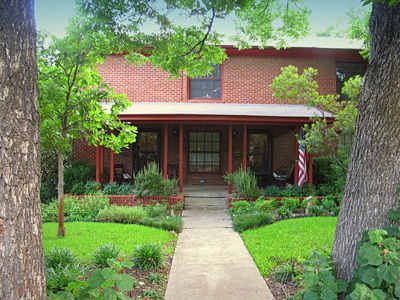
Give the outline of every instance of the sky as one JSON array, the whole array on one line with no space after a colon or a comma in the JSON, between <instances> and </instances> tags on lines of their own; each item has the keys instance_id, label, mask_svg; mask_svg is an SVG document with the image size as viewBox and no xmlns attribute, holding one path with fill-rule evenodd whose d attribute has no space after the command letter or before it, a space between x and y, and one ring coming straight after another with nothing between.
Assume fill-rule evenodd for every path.
<instances>
[{"instance_id":1,"label":"sky","mask_svg":"<svg viewBox=\"0 0 400 300\"><path fill-rule=\"evenodd\" d=\"M357 10L364 9L360 0L303 0L306 6L311 9L310 24L311 30L309 35L314 36L316 32L324 31L329 26L334 26L340 30L346 28L348 22L347 20L346 13L352 9ZM74 0L36 0L36 18L37 28L40 30L44 30L59 37L64 35L68 20L74 13ZM220 21L216 25L215 29L219 32L222 31L228 35L232 32L232 22Z\"/></svg>"}]
</instances>

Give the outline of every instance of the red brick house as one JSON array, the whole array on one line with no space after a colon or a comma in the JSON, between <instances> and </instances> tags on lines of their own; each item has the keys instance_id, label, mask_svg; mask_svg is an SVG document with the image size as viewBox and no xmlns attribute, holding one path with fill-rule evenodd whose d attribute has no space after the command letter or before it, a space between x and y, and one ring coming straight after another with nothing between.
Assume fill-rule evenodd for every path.
<instances>
[{"instance_id":1,"label":"red brick house","mask_svg":"<svg viewBox=\"0 0 400 300\"><path fill-rule=\"evenodd\" d=\"M236 170L241 166L252 169L264 185L273 183L272 173L279 169L286 169L290 162L298 158L298 149L295 134L302 125L310 122L309 118L318 112L301 105L293 105L274 99L269 85L280 72L281 67L294 64L301 70L308 67L316 68L320 72L317 78L322 93L337 93L346 79L364 71L365 64L357 49L310 48L291 48L283 50L268 49L260 50L255 48L239 51L231 46L224 46L229 58L209 76L198 78L185 77L169 81L167 73L148 65L134 66L126 62L122 55L112 55L99 68L100 75L118 92L124 92L133 103L132 107L120 115L121 119L139 127L138 141L117 155L108 149L89 147L83 142L76 142L74 146L74 159L87 159L96 165L96 180L106 182L114 180L114 164L123 164L126 173L133 174L142 168L148 161L157 161L165 174L179 178L181 192L184 185L204 184L209 185L224 185L223 175ZM308 154L309 178L312 178L312 157Z\"/></svg>"}]
</instances>

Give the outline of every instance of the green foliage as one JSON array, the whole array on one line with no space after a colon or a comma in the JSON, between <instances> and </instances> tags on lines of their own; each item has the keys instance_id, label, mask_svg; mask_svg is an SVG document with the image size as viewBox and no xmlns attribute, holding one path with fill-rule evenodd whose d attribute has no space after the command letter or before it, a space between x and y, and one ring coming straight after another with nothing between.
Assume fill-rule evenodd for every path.
<instances>
[{"instance_id":1,"label":"green foliage","mask_svg":"<svg viewBox=\"0 0 400 300\"><path fill-rule=\"evenodd\" d=\"M173 232L179 233L182 231L183 227L183 221L182 217L176 216L158 216L160 217L152 218L148 217L143 219L139 223L143 225L149 226L170 231L175 231Z\"/></svg>"},{"instance_id":2,"label":"green foliage","mask_svg":"<svg viewBox=\"0 0 400 300\"><path fill-rule=\"evenodd\" d=\"M154 284L158 284L158 285L162 283L164 279L164 276L162 274L158 273L150 273L147 277L146 279L151 283Z\"/></svg>"},{"instance_id":3,"label":"green foliage","mask_svg":"<svg viewBox=\"0 0 400 300\"><path fill-rule=\"evenodd\" d=\"M361 40L363 43L363 48L360 52L364 59L369 59L370 49L370 38L369 25L369 21L371 14L371 10L360 13L353 11L351 11L347 14L349 18L350 22L348 30L348 37L352 39Z\"/></svg>"},{"instance_id":4,"label":"green foliage","mask_svg":"<svg viewBox=\"0 0 400 300\"><path fill-rule=\"evenodd\" d=\"M72 282L77 282L79 278L85 276L87 273L87 267L80 265L82 264L74 263L75 264L70 264L66 266L57 268L45 268L47 290L53 292L51 293L56 293L64 290Z\"/></svg>"},{"instance_id":5,"label":"green foliage","mask_svg":"<svg viewBox=\"0 0 400 300\"><path fill-rule=\"evenodd\" d=\"M54 199L52 199L54 200L47 204L41 203L41 208L42 222L53 222L57 220L58 216L58 201Z\"/></svg>"},{"instance_id":6,"label":"green foliage","mask_svg":"<svg viewBox=\"0 0 400 300\"><path fill-rule=\"evenodd\" d=\"M354 271L352 283L352 287L349 294L349 299L400 299L400 290L399 286L400 278L400 232L398 227L387 227L386 230L373 229L368 231L363 234L363 239L359 246L357 260L357 267Z\"/></svg>"},{"instance_id":7,"label":"green foliage","mask_svg":"<svg viewBox=\"0 0 400 300\"><path fill-rule=\"evenodd\" d=\"M125 223L136 224L143 220L147 215L146 211L141 207L137 207L119 206L113 205L103 209L99 211L96 217L96 220L103 221L112 222Z\"/></svg>"},{"instance_id":8,"label":"green foliage","mask_svg":"<svg viewBox=\"0 0 400 300\"><path fill-rule=\"evenodd\" d=\"M271 214L264 212L258 212L254 213L237 215L234 219L233 222L233 226L234 230L240 233L248 229L256 228L265 225L269 224L273 222L273 218Z\"/></svg>"},{"instance_id":9,"label":"green foliage","mask_svg":"<svg viewBox=\"0 0 400 300\"><path fill-rule=\"evenodd\" d=\"M282 218L282 219L291 217L293 213L289 208L285 206L281 206L278 210L279 211L277 211L280 218Z\"/></svg>"},{"instance_id":10,"label":"green foliage","mask_svg":"<svg viewBox=\"0 0 400 300\"><path fill-rule=\"evenodd\" d=\"M172 211L182 211L184 208L185 203L183 202L178 202L178 203L171 206L170 209Z\"/></svg>"},{"instance_id":11,"label":"green foliage","mask_svg":"<svg viewBox=\"0 0 400 300\"><path fill-rule=\"evenodd\" d=\"M333 157L325 156L313 158L313 179L314 183L317 188L318 192L317 194L321 196L330 195L328 194L338 195L343 192L347 174L338 164L336 160ZM339 159L347 166L348 159L344 153L337 153L343 158Z\"/></svg>"},{"instance_id":12,"label":"green foliage","mask_svg":"<svg viewBox=\"0 0 400 300\"><path fill-rule=\"evenodd\" d=\"M82 191L81 187L82 183L83 185L87 182L95 179L95 165L88 165L88 162L84 160L80 160L72 161L67 157L65 161L64 180L65 184L64 189L66 193L72 193L76 195L84 195L84 190ZM75 184L76 185L80 185L78 190L73 191ZM57 177L57 174L54 175Z\"/></svg>"},{"instance_id":13,"label":"green foliage","mask_svg":"<svg viewBox=\"0 0 400 300\"><path fill-rule=\"evenodd\" d=\"M281 194L281 188L275 185L271 185L273 186L266 186L264 190L264 195L268 197L279 197Z\"/></svg>"},{"instance_id":14,"label":"green foliage","mask_svg":"<svg viewBox=\"0 0 400 300\"><path fill-rule=\"evenodd\" d=\"M93 262L97 267L101 267L101 268L109 266L108 261L110 259L117 259L119 256L121 252L115 245L111 244L107 244L102 246L96 249L96 251L92 254L93 258Z\"/></svg>"},{"instance_id":15,"label":"green foliage","mask_svg":"<svg viewBox=\"0 0 400 300\"><path fill-rule=\"evenodd\" d=\"M259 197L255 203L254 203L256 211L263 211L270 212L276 210L278 207L278 203L276 199L275 198L271 198L268 200L264 200L264 197Z\"/></svg>"},{"instance_id":16,"label":"green foliage","mask_svg":"<svg viewBox=\"0 0 400 300\"><path fill-rule=\"evenodd\" d=\"M159 291L151 289L145 289L147 290L143 290L142 295L143 297L147 297L148 299L157 300L162 300L163 298Z\"/></svg>"},{"instance_id":17,"label":"green foliage","mask_svg":"<svg viewBox=\"0 0 400 300\"><path fill-rule=\"evenodd\" d=\"M41 162L40 160L41 175L40 198L42 203L49 203L53 198L57 197L57 170L58 172L57 165L57 156L53 153L45 151L41 148Z\"/></svg>"},{"instance_id":18,"label":"green foliage","mask_svg":"<svg viewBox=\"0 0 400 300\"><path fill-rule=\"evenodd\" d=\"M129 195L133 194L134 187L132 184L128 183L124 183L118 184L117 182L113 182L105 185L102 192L105 195Z\"/></svg>"},{"instance_id":19,"label":"green foliage","mask_svg":"<svg viewBox=\"0 0 400 300\"><path fill-rule=\"evenodd\" d=\"M69 249L65 248L54 247L50 252L45 255L45 264L46 268L50 268L54 269L63 268L67 267L67 266L75 264L77 261L75 257L71 251Z\"/></svg>"},{"instance_id":20,"label":"green foliage","mask_svg":"<svg viewBox=\"0 0 400 300\"><path fill-rule=\"evenodd\" d=\"M283 262L294 261L292 262L302 263L309 257L314 247L332 246L334 236L336 228L337 217L306 217L304 218L296 218L284 220L262 227L256 229L243 232L241 236L246 246L263 276L267 275L275 268Z\"/></svg>"},{"instance_id":21,"label":"green foliage","mask_svg":"<svg viewBox=\"0 0 400 300\"><path fill-rule=\"evenodd\" d=\"M163 174L160 172L159 167L155 162L151 162L136 174L135 179L135 192L137 196L169 196L174 194L176 189L178 185L178 181L175 179L163 179Z\"/></svg>"},{"instance_id":22,"label":"green foliage","mask_svg":"<svg viewBox=\"0 0 400 300\"><path fill-rule=\"evenodd\" d=\"M91 181L87 181L85 184L85 195L94 195L101 194L101 185L99 182L92 180Z\"/></svg>"},{"instance_id":23,"label":"green foliage","mask_svg":"<svg viewBox=\"0 0 400 300\"><path fill-rule=\"evenodd\" d=\"M300 206L300 200L297 198L284 198L282 201L282 207L286 207L290 212L296 212Z\"/></svg>"},{"instance_id":24,"label":"green foliage","mask_svg":"<svg viewBox=\"0 0 400 300\"><path fill-rule=\"evenodd\" d=\"M70 194L77 195L84 195L85 193L85 183L79 182L77 183L75 183L72 187L70 192L72 193Z\"/></svg>"},{"instance_id":25,"label":"green foliage","mask_svg":"<svg viewBox=\"0 0 400 300\"><path fill-rule=\"evenodd\" d=\"M237 200L239 201L234 201L232 202L232 206L229 210L229 213L234 216L241 214L244 214L255 211L254 210L254 204L248 201L242 200Z\"/></svg>"},{"instance_id":26,"label":"green foliage","mask_svg":"<svg viewBox=\"0 0 400 300\"><path fill-rule=\"evenodd\" d=\"M305 269L303 277L303 282L306 289L295 297L298 299L302 299L309 300L313 299L317 300L319 299L323 300L338 299L338 294L346 291L347 287L347 283L341 280L337 280L334 274L333 263L330 259L330 254L327 250L318 251L314 249L314 251L311 255L309 261L305 262L304 267Z\"/></svg>"},{"instance_id":27,"label":"green foliage","mask_svg":"<svg viewBox=\"0 0 400 300\"><path fill-rule=\"evenodd\" d=\"M147 205L143 207L149 217L153 218L161 216L166 216L170 215L170 211L168 209L168 204L155 204L153 205Z\"/></svg>"},{"instance_id":28,"label":"green foliage","mask_svg":"<svg viewBox=\"0 0 400 300\"><path fill-rule=\"evenodd\" d=\"M163 263L164 255L161 246L157 243L146 243L148 244L143 244L136 247L133 253L134 260L135 266L142 270L149 271L156 270L161 267Z\"/></svg>"},{"instance_id":29,"label":"green foliage","mask_svg":"<svg viewBox=\"0 0 400 300\"><path fill-rule=\"evenodd\" d=\"M275 270L274 275L274 279L279 282L288 282L296 280L303 273L301 269L297 267L296 266L293 262L289 262L291 263L286 263L281 266Z\"/></svg>"},{"instance_id":30,"label":"green foliage","mask_svg":"<svg viewBox=\"0 0 400 300\"><path fill-rule=\"evenodd\" d=\"M246 171L241 168L240 169L233 173L233 184L238 195L247 199L253 199L257 198L261 195L261 191L258 186L257 183L257 179L253 173L250 172L252 171L246 170ZM232 180L230 176L229 180ZM226 177L225 177L227 181L228 178Z\"/></svg>"}]
</instances>

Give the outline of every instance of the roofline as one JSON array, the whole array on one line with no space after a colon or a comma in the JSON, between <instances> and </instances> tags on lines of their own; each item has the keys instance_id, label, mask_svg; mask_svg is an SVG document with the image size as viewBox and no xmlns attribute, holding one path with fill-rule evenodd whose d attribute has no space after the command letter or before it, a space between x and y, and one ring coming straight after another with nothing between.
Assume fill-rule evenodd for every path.
<instances>
[{"instance_id":1,"label":"roofline","mask_svg":"<svg viewBox=\"0 0 400 300\"><path fill-rule=\"evenodd\" d=\"M304 124L314 122L308 117L282 117L260 116L249 116L227 115L204 115L174 114L170 115L156 114L147 114L139 115L129 114L119 115L120 120L124 121L145 122L150 122L152 123L160 121L171 124L199 124L203 123L210 124L211 121L214 124L250 124L254 125L261 124L292 125ZM334 121L331 116L330 118L326 118L329 123Z\"/></svg>"},{"instance_id":2,"label":"roofline","mask_svg":"<svg viewBox=\"0 0 400 300\"><path fill-rule=\"evenodd\" d=\"M225 49L228 56L244 56L273 57L314 58L331 59L335 59L335 61L346 62L361 62L368 63L359 53L360 49L330 48L306 47L294 47L282 49L277 49L273 47L269 47L261 49L256 46L246 49L240 50L233 45L216 45ZM120 53L113 53L110 55L125 55L129 52L122 52ZM146 47L147 50L152 48L150 47Z\"/></svg>"}]
</instances>

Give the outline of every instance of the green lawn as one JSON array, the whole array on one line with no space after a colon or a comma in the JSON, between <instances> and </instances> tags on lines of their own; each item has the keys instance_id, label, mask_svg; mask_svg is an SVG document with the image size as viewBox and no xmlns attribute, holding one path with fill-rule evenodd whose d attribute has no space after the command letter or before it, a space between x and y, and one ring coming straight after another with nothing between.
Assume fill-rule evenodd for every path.
<instances>
[{"instance_id":1,"label":"green lawn","mask_svg":"<svg viewBox=\"0 0 400 300\"><path fill-rule=\"evenodd\" d=\"M67 222L65 225L67 235L63 238L56 238L57 228L57 223L43 223L43 241L45 254L51 250L55 246L68 248L79 258L85 261L89 261L93 252L100 246L108 243L112 243L122 250L122 254L131 255L135 245L152 242L159 242L164 245L177 237L164 230L139 225L108 223L74 222ZM172 252L172 249L167 250Z\"/></svg>"},{"instance_id":2,"label":"green lawn","mask_svg":"<svg viewBox=\"0 0 400 300\"><path fill-rule=\"evenodd\" d=\"M313 248L320 248L324 246L332 247L337 219L336 217L310 217L306 218L300 218L285 220L259 228L245 231L241 235L247 247L262 275L268 275L269 271L275 267L279 263L293 259L299 262L306 260L311 253Z\"/></svg>"}]
</instances>

